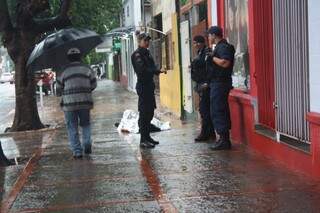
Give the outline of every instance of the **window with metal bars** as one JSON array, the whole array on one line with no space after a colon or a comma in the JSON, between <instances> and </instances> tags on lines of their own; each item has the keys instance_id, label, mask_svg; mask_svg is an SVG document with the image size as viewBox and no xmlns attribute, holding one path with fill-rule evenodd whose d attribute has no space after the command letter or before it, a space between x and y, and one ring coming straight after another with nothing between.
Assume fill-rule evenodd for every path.
<instances>
[{"instance_id":1,"label":"window with metal bars","mask_svg":"<svg viewBox=\"0 0 320 213\"><path fill-rule=\"evenodd\" d=\"M309 129L306 117L310 107L309 89L308 38L308 0L273 0L274 46L275 73L276 81L276 129L280 135L291 137L302 142L309 142Z\"/></svg>"}]
</instances>

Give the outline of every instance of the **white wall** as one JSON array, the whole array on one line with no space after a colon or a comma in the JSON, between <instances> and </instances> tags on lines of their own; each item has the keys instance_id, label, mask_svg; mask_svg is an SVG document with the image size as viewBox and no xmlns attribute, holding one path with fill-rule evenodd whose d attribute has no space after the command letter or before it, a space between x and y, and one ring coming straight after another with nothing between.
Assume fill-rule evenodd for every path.
<instances>
[{"instance_id":1,"label":"white wall","mask_svg":"<svg viewBox=\"0 0 320 213\"><path fill-rule=\"evenodd\" d=\"M135 3L137 1L133 0L125 0L124 2L123 0L124 17L124 27L136 26L135 25L136 19L135 8L136 10ZM139 0L138 2L140 2ZM141 15L141 12L140 13Z\"/></svg>"},{"instance_id":2,"label":"white wall","mask_svg":"<svg viewBox=\"0 0 320 213\"><path fill-rule=\"evenodd\" d=\"M211 16L212 20L212 26L218 25L217 16L218 18L217 12L217 8L218 10L217 5L217 0L211 0L211 10L212 18Z\"/></svg>"},{"instance_id":3,"label":"white wall","mask_svg":"<svg viewBox=\"0 0 320 213\"><path fill-rule=\"evenodd\" d=\"M310 68L310 102L312 112L320 112L320 41L319 37L320 33L320 0L308 0L309 20L309 54L310 60L309 58Z\"/></svg>"},{"instance_id":4,"label":"white wall","mask_svg":"<svg viewBox=\"0 0 320 213\"><path fill-rule=\"evenodd\" d=\"M150 1L152 2L152 10L153 10L152 12L153 16L156 16L160 14L160 12L161 14L163 10L162 9L162 4L161 0L154 0Z\"/></svg>"},{"instance_id":5,"label":"white wall","mask_svg":"<svg viewBox=\"0 0 320 213\"><path fill-rule=\"evenodd\" d=\"M162 13L163 21L163 32L167 33L168 32L171 30L172 30L172 16L175 12L175 1L173 0L165 0L161 1L162 5L162 9L163 9Z\"/></svg>"},{"instance_id":6,"label":"white wall","mask_svg":"<svg viewBox=\"0 0 320 213\"><path fill-rule=\"evenodd\" d=\"M130 0L132 1L134 16L134 26L140 26L142 22L142 15L141 0Z\"/></svg>"}]
</instances>

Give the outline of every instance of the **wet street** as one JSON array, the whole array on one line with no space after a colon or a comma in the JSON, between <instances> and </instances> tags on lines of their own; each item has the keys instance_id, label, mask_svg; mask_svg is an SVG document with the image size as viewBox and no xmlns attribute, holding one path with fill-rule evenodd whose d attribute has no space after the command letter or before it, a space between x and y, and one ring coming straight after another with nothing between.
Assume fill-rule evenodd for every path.
<instances>
[{"instance_id":1,"label":"wet street","mask_svg":"<svg viewBox=\"0 0 320 213\"><path fill-rule=\"evenodd\" d=\"M59 123L63 127L58 129L33 133L0 136L7 155L11 158L18 157L19 165L0 169L0 195L2 200L1 212L152 212L188 212L193 213L200 212L287 212L320 212L320 182L289 170L271 159L267 159L237 144L232 151L213 152L209 150L210 144L204 143L194 143L193 139L197 134L199 126L195 121L182 122L166 115L160 116L163 121L171 120L173 130L152 134L157 139L162 143L153 150L140 150L139 145L139 135L131 134L119 134L113 124L119 122L125 109L137 109L136 105L137 99L136 95L123 89L119 85L109 81L101 81L95 94L96 105L92 115L93 127L93 154L81 160L74 160L69 150L66 132L63 126L63 116L59 109L58 98L47 98L44 119L46 123ZM9 111L3 111L1 102L1 120ZM1 90L1 99L3 94Z\"/></svg>"}]
</instances>

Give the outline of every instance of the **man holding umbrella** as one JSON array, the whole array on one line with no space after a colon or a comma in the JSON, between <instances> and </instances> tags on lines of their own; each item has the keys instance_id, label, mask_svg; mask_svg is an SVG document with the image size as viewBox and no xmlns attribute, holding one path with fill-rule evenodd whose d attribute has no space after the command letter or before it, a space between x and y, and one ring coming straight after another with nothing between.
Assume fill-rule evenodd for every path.
<instances>
[{"instance_id":1,"label":"man holding umbrella","mask_svg":"<svg viewBox=\"0 0 320 213\"><path fill-rule=\"evenodd\" d=\"M83 152L83 148L80 143L78 128L79 123L83 131L83 136L84 154L91 154L91 136L90 115L90 111L93 107L92 91L96 88L97 84L95 75L91 68L81 62L81 58L86 55L99 44L103 42L101 36L94 32L86 29L67 28L54 33L48 36L42 41L36 45L30 56L27 64L30 72L51 68L62 71L57 80L57 92L62 94L62 100L61 105L65 115L65 117L70 145L75 159L82 158Z\"/></svg>"},{"instance_id":2,"label":"man holding umbrella","mask_svg":"<svg viewBox=\"0 0 320 213\"><path fill-rule=\"evenodd\" d=\"M57 81L57 90L62 92L62 97L61 106L64 112L70 146L73 152L74 159L82 158L83 149L80 142L78 129L79 123L82 128L84 151L85 154L91 154L91 134L90 115L90 111L93 107L92 91L97 87L97 81L93 71L92 71L90 67L81 63L81 51L77 48L70 48L67 54L70 64L66 66Z\"/></svg>"}]
</instances>

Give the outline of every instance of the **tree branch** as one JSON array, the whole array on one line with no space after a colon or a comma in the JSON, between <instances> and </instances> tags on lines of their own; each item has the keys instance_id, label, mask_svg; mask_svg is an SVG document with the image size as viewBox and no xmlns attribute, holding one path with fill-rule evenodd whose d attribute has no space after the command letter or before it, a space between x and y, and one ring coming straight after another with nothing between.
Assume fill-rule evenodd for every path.
<instances>
[{"instance_id":1,"label":"tree branch","mask_svg":"<svg viewBox=\"0 0 320 213\"><path fill-rule=\"evenodd\" d=\"M61 4L60 11L59 15L56 17L45 19L38 20L34 20L37 26L37 31L38 33L42 33L54 30L55 29L60 29L71 25L71 22L68 16L68 13L71 7L72 1L73 0L63 0Z\"/></svg>"},{"instance_id":2,"label":"tree branch","mask_svg":"<svg viewBox=\"0 0 320 213\"><path fill-rule=\"evenodd\" d=\"M61 5L60 12L60 17L68 17L68 13L70 10L72 2L72 0L63 0Z\"/></svg>"},{"instance_id":3,"label":"tree branch","mask_svg":"<svg viewBox=\"0 0 320 213\"><path fill-rule=\"evenodd\" d=\"M7 1L5 0L0 0L0 32L2 32L6 30L14 28L12 26L12 24L10 18L10 17L8 9Z\"/></svg>"},{"instance_id":4,"label":"tree branch","mask_svg":"<svg viewBox=\"0 0 320 213\"><path fill-rule=\"evenodd\" d=\"M63 17L58 16L57 17L45 19L37 20L35 20L36 26L37 24L36 30L39 34L43 33L57 29L61 29L66 27L71 26L71 22L69 18L67 17L61 18Z\"/></svg>"}]
</instances>

